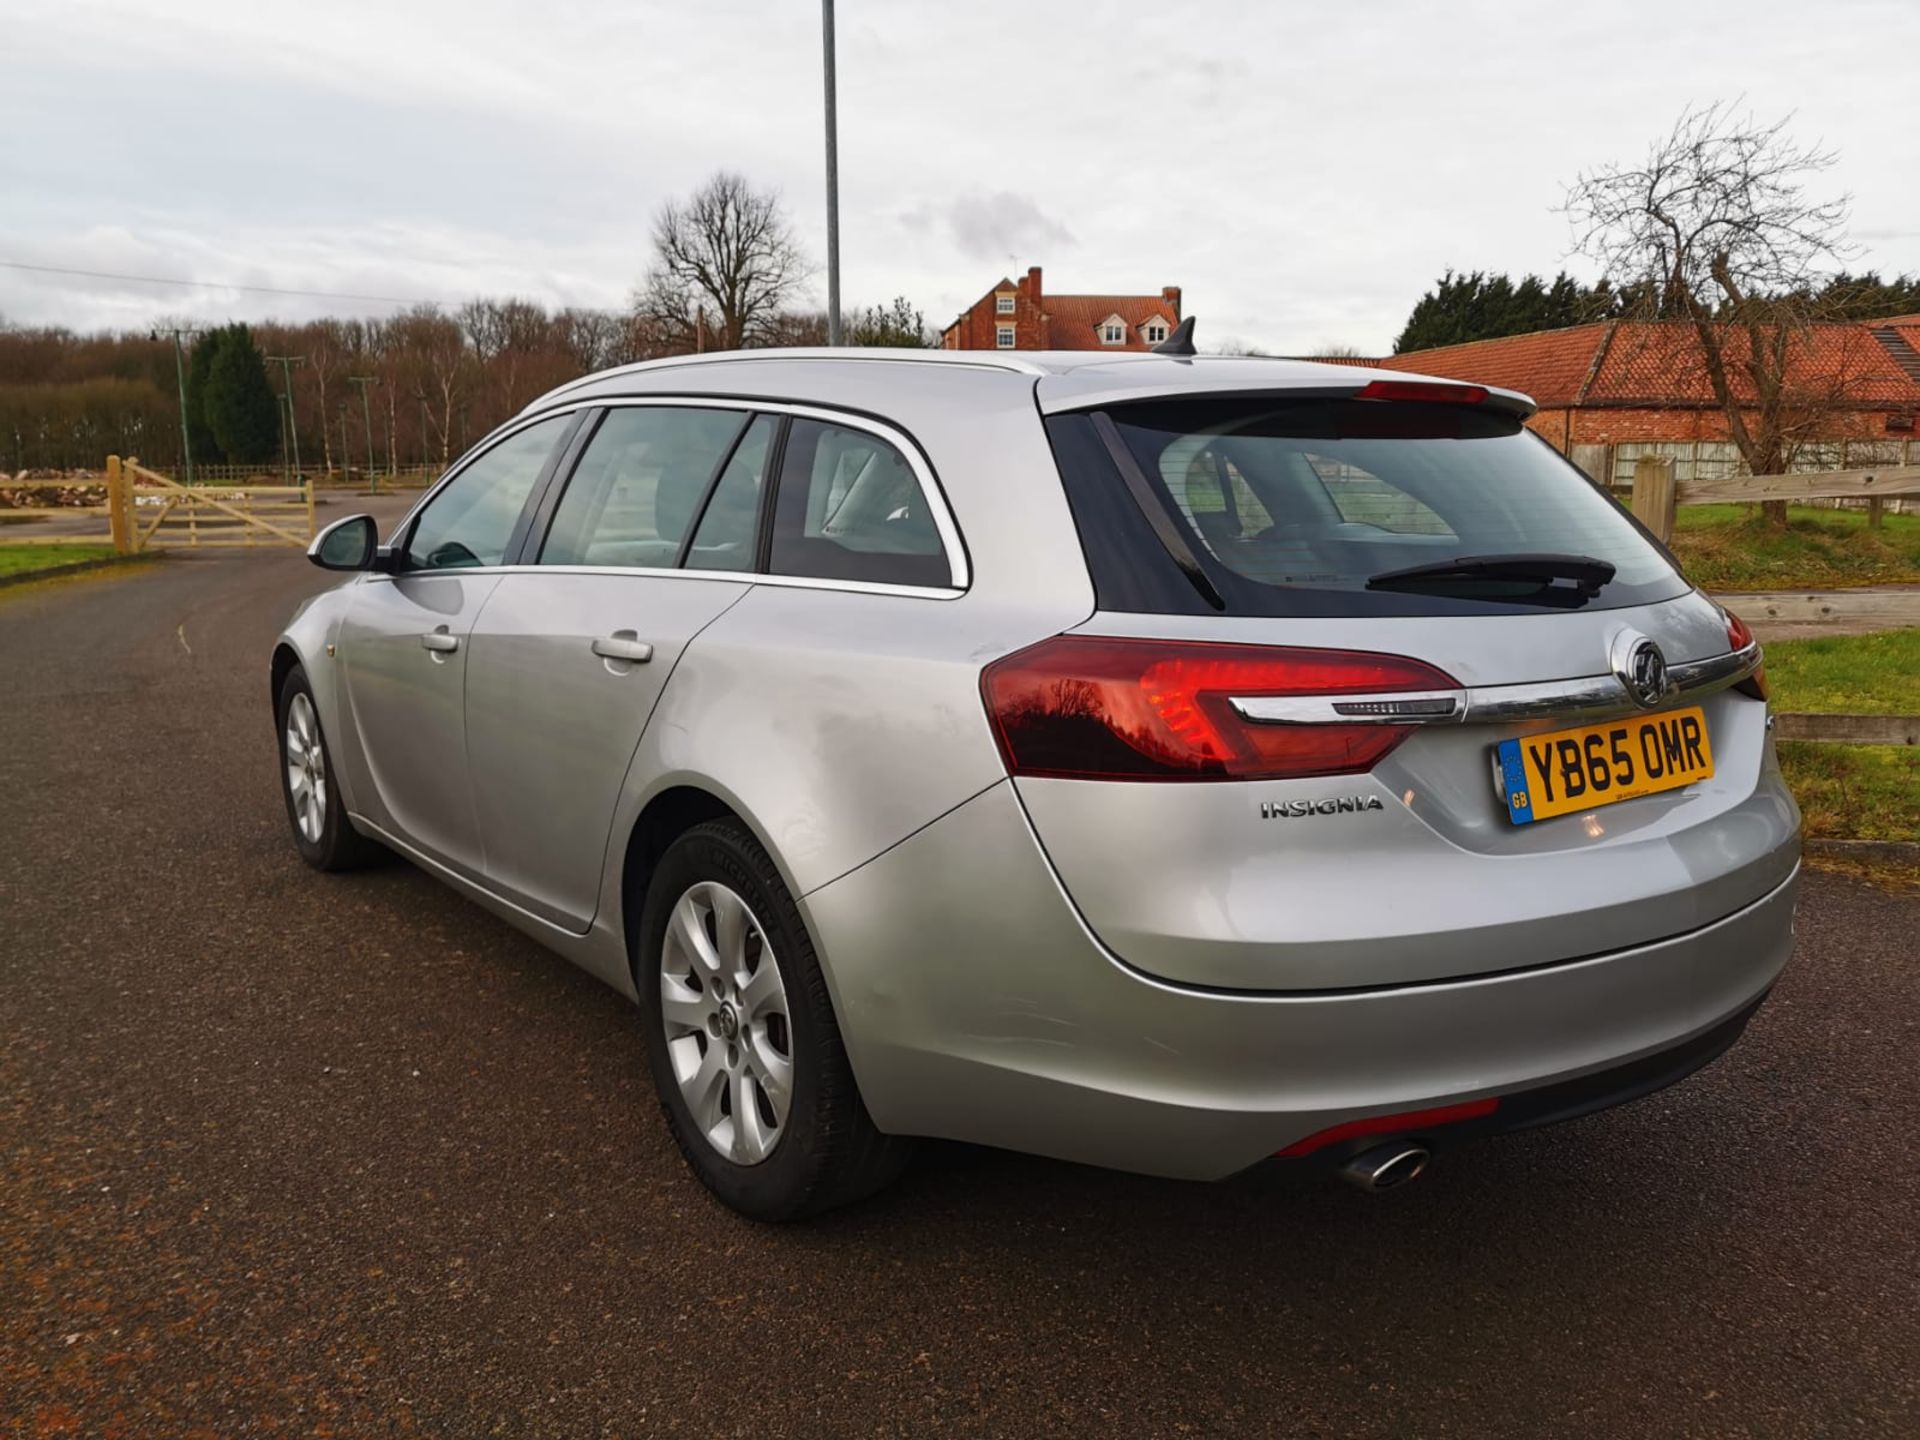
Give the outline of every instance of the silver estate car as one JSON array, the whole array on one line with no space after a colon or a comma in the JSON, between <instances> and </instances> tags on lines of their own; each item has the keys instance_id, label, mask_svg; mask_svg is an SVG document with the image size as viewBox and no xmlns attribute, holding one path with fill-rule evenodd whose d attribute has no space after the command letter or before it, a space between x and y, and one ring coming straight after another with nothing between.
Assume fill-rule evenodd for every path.
<instances>
[{"instance_id":1,"label":"silver estate car","mask_svg":"<svg viewBox=\"0 0 1920 1440\"><path fill-rule=\"evenodd\" d=\"M730 1207L767 1220L807 1214L869 1193L897 1173L912 1137L947 1137L1164 1176L1215 1179L1268 1163L1334 1171L1375 1190L1410 1179L1444 1146L1605 1108L1679 1079L1732 1045L1790 954L1800 819L1775 763L1759 646L1611 498L1524 426L1531 402L1503 390L1345 366L1179 354L987 354L838 350L696 356L610 370L549 393L462 458L383 544L365 515L326 528L310 557L351 577L303 606L271 657L286 806L301 855L326 870L397 852L634 999L665 1119L692 1169Z\"/></svg>"}]
</instances>

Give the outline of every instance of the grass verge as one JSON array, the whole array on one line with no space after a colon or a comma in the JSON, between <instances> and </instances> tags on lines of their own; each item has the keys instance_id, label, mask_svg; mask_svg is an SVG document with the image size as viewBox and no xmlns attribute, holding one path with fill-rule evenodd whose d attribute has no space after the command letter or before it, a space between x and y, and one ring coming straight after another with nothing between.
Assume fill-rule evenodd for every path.
<instances>
[{"instance_id":1,"label":"grass verge","mask_svg":"<svg viewBox=\"0 0 1920 1440\"><path fill-rule=\"evenodd\" d=\"M1782 769L1802 810L1807 836L1818 838L1901 841L1920 840L1920 747L1860 746L1782 740L1778 747Z\"/></svg>"},{"instance_id":2,"label":"grass verge","mask_svg":"<svg viewBox=\"0 0 1920 1440\"><path fill-rule=\"evenodd\" d=\"M1765 665L1775 711L1783 712L1886 714L1920 714L1920 629L1905 629L1866 635L1825 637L1772 642L1765 646Z\"/></svg>"},{"instance_id":3,"label":"grass verge","mask_svg":"<svg viewBox=\"0 0 1920 1440\"><path fill-rule=\"evenodd\" d=\"M1775 530L1766 523L1758 506L1726 504L1681 507L1676 513L1676 526L1671 546L1690 579L1707 590L1788 590L1841 588L1900 583L1920 583L1920 516L1887 513L1879 530L1869 529L1865 512L1790 505L1786 530Z\"/></svg>"},{"instance_id":4,"label":"grass verge","mask_svg":"<svg viewBox=\"0 0 1920 1440\"><path fill-rule=\"evenodd\" d=\"M1778 746L1782 769L1801 807L1808 837L1821 839L1920 841L1920 748L1783 741ZM1920 628L1859 636L1827 637L1777 642L1765 646L1767 675L1776 712L1814 713L1920 714ZM1920 888L1920 868L1823 856L1817 864L1903 889Z\"/></svg>"},{"instance_id":5,"label":"grass verge","mask_svg":"<svg viewBox=\"0 0 1920 1440\"><path fill-rule=\"evenodd\" d=\"M112 557L115 553L111 545L7 545L0 545L0 578L16 577L57 571L72 566Z\"/></svg>"}]
</instances>

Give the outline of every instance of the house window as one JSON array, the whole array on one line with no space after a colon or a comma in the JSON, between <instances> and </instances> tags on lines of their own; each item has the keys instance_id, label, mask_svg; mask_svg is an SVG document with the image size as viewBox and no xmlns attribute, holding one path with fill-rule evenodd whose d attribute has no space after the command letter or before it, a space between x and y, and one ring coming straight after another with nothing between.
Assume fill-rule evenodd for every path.
<instances>
[{"instance_id":1,"label":"house window","mask_svg":"<svg viewBox=\"0 0 1920 1440\"><path fill-rule=\"evenodd\" d=\"M996 330L996 347L1005 349L1015 348L1015 328L1011 326L999 326Z\"/></svg>"},{"instance_id":2,"label":"house window","mask_svg":"<svg viewBox=\"0 0 1920 1440\"><path fill-rule=\"evenodd\" d=\"M1164 341L1167 337L1168 331L1165 323L1154 321L1148 323L1145 328L1145 337L1148 343L1158 343Z\"/></svg>"},{"instance_id":3,"label":"house window","mask_svg":"<svg viewBox=\"0 0 1920 1440\"><path fill-rule=\"evenodd\" d=\"M1015 313L1015 296L1011 294L998 294L996 298L996 313L1002 315L1010 315Z\"/></svg>"},{"instance_id":4,"label":"house window","mask_svg":"<svg viewBox=\"0 0 1920 1440\"><path fill-rule=\"evenodd\" d=\"M1104 343L1111 344L1120 344L1125 342L1125 331L1123 326L1119 324L1105 324L1102 329L1102 338Z\"/></svg>"}]
</instances>

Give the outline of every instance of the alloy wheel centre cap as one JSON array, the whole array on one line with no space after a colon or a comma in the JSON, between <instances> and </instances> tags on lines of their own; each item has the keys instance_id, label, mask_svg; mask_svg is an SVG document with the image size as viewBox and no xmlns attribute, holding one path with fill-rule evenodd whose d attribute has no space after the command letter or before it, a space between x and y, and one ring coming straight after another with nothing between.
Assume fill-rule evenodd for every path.
<instances>
[{"instance_id":1,"label":"alloy wheel centre cap","mask_svg":"<svg viewBox=\"0 0 1920 1440\"><path fill-rule=\"evenodd\" d=\"M739 1032L739 1022L736 1012L730 1004L722 1004L718 1012L718 1024L722 1037L730 1041L736 1038Z\"/></svg>"}]
</instances>

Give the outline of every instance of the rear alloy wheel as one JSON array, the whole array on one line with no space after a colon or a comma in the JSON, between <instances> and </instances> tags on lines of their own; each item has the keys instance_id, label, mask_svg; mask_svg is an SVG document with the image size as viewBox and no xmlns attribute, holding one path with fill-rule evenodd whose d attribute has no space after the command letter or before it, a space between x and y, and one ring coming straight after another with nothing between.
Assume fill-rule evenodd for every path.
<instances>
[{"instance_id":1,"label":"rear alloy wheel","mask_svg":"<svg viewBox=\"0 0 1920 1440\"><path fill-rule=\"evenodd\" d=\"M723 1203L751 1218L775 1221L811 1214L864 1197L892 1180L906 1160L911 1143L875 1130L857 1089L813 944L778 870L750 832L730 818L697 825L670 844L654 869L634 942L635 971L652 1074L669 1127L689 1166Z\"/></svg>"},{"instance_id":2,"label":"rear alloy wheel","mask_svg":"<svg viewBox=\"0 0 1920 1440\"><path fill-rule=\"evenodd\" d=\"M702 881L689 888L674 906L661 949L661 1013L669 1056L680 1093L696 1126L719 1154L742 1166L765 1162L779 1142L792 1100L792 1039L786 991L766 935L745 902L723 883Z\"/></svg>"},{"instance_id":3,"label":"rear alloy wheel","mask_svg":"<svg viewBox=\"0 0 1920 1440\"><path fill-rule=\"evenodd\" d=\"M357 833L343 811L332 775L331 759L312 692L303 670L296 665L283 682L278 705L282 790L295 841L304 861L318 869L331 871L358 868L384 859L388 852L380 844Z\"/></svg>"}]
</instances>

